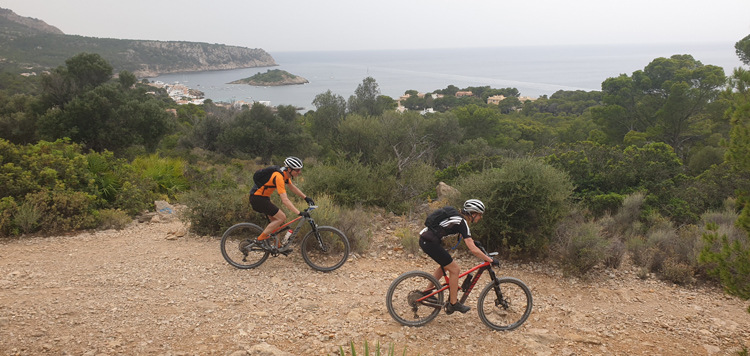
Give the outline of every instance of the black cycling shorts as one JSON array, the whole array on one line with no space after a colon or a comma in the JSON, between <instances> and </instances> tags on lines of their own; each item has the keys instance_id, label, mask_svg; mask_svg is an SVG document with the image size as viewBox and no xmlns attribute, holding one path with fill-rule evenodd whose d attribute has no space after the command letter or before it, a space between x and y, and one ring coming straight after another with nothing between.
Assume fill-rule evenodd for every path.
<instances>
[{"instance_id":1,"label":"black cycling shorts","mask_svg":"<svg viewBox=\"0 0 750 356\"><path fill-rule=\"evenodd\" d=\"M254 195L250 195L249 200L252 208L256 211L267 215L272 216L276 215L279 210L279 208L272 203L269 197L260 196Z\"/></svg>"},{"instance_id":2,"label":"black cycling shorts","mask_svg":"<svg viewBox=\"0 0 750 356\"><path fill-rule=\"evenodd\" d=\"M441 266L444 267L452 263L453 259L449 253L439 243L429 239L425 239L424 237L420 237L419 244L422 250L435 261Z\"/></svg>"}]
</instances>

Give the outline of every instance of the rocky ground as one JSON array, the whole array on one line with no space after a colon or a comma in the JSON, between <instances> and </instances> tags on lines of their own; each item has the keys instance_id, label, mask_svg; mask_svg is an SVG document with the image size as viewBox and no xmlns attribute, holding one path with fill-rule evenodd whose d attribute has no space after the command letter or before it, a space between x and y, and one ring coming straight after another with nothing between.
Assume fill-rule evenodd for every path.
<instances>
[{"instance_id":1,"label":"rocky ground","mask_svg":"<svg viewBox=\"0 0 750 356\"><path fill-rule=\"evenodd\" d=\"M135 224L127 229L91 232L55 237L29 237L0 240L0 355L250 355L338 355L338 348L353 341L360 356L365 342L395 346L396 354L418 355L736 355L743 345L750 345L750 314L746 313L748 302L724 295L716 286L681 287L653 279L638 279L634 269L600 270L586 281L563 277L557 268L543 264L504 263L499 274L519 278L532 288L535 309L526 324L512 332L493 332L481 322L474 308L467 314L441 315L423 328L402 327L387 314L384 295L392 280L403 272L416 269L431 271L434 263L419 254L411 255L397 250L393 231L405 222L383 219L376 223L384 229L376 233L372 251L362 256L353 256L340 270L320 274L307 266L297 250L288 257L272 258L255 270L238 270L223 261L216 238L191 236L179 221ZM460 266L474 265L477 259L467 255L458 257ZM477 290L467 304L476 306Z\"/></svg>"}]
</instances>

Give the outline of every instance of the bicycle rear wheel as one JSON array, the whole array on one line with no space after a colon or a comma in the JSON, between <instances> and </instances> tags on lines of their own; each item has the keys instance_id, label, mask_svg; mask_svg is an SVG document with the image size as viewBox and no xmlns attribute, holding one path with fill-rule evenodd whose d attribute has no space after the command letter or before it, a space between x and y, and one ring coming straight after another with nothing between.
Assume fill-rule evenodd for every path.
<instances>
[{"instance_id":1,"label":"bicycle rear wheel","mask_svg":"<svg viewBox=\"0 0 750 356\"><path fill-rule=\"evenodd\" d=\"M396 278L389 287L386 298L387 309L393 319L403 325L410 326L422 326L433 320L441 311L444 299L442 291L434 295L433 300L428 301L435 306L424 305L427 300L421 302L416 300L424 296L423 292L427 291L428 285L438 286L441 284L430 274L423 271L411 271L403 274ZM434 287L430 291L430 293L434 291Z\"/></svg>"},{"instance_id":2,"label":"bicycle rear wheel","mask_svg":"<svg viewBox=\"0 0 750 356\"><path fill-rule=\"evenodd\" d=\"M221 252L225 260L231 265L237 268L244 269L249 269L254 268L262 264L269 257L269 253L261 247L259 242L255 239L262 233L263 229L254 224L248 223L239 223L226 230L222 237L220 245Z\"/></svg>"},{"instance_id":3,"label":"bicycle rear wheel","mask_svg":"<svg viewBox=\"0 0 750 356\"><path fill-rule=\"evenodd\" d=\"M315 270L326 272L332 271L342 266L347 260L350 250L350 245L345 235L337 229L327 226L319 226L317 229L317 235L314 231L310 231L302 240L301 245L301 254L306 263Z\"/></svg>"},{"instance_id":4,"label":"bicycle rear wheel","mask_svg":"<svg viewBox=\"0 0 750 356\"><path fill-rule=\"evenodd\" d=\"M528 287L521 281L515 278L509 277L497 278L497 284L493 282L489 283L482 291L478 298L478 306L477 310L481 319L486 325L495 330L502 331L507 331L512 330L522 325L528 318L532 310L533 301L531 293Z\"/></svg>"}]
</instances>

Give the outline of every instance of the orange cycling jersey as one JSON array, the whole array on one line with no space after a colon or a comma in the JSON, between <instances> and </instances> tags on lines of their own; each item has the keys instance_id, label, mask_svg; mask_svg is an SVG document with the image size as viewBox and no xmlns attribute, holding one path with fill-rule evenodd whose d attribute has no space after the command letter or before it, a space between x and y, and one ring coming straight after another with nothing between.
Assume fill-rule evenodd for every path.
<instances>
[{"instance_id":1,"label":"orange cycling jersey","mask_svg":"<svg viewBox=\"0 0 750 356\"><path fill-rule=\"evenodd\" d=\"M284 170L284 173L274 172L268 182L258 189L252 193L252 195L270 197L273 192L278 189L278 193L281 194L286 193L285 183L288 183L291 176L288 170Z\"/></svg>"}]
</instances>

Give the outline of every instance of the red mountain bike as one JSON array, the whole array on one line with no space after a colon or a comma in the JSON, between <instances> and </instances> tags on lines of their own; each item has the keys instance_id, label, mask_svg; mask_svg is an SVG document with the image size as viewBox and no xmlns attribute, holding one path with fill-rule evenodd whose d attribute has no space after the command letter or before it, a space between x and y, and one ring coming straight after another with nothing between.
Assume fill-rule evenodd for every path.
<instances>
[{"instance_id":1,"label":"red mountain bike","mask_svg":"<svg viewBox=\"0 0 750 356\"><path fill-rule=\"evenodd\" d=\"M300 245L302 257L309 266L318 271L327 272L335 270L342 266L347 260L350 250L350 245L345 235L338 229L328 226L318 226L312 217L305 218L298 217L274 230L268 239L258 242L257 237L264 231L260 226L250 223L239 223L228 228L222 237L220 244L221 253L227 262L236 268L247 269L258 267L271 256L276 257L282 254L286 256L291 251L283 248L292 244L305 222L309 223L311 230L302 239ZM298 220L299 222L291 233L285 240L281 239L290 225ZM311 206L303 211L312 212L318 206Z\"/></svg>"},{"instance_id":2,"label":"red mountain bike","mask_svg":"<svg viewBox=\"0 0 750 356\"><path fill-rule=\"evenodd\" d=\"M488 271L491 281L481 292L478 298L477 311L481 320L492 329L500 331L507 331L515 329L523 324L528 318L532 310L532 295L529 288L520 280L512 277L496 277L490 262L484 262L461 274L459 278L465 277L459 291L464 291L459 301L463 304L483 273ZM394 280L388 290L386 298L387 309L394 320L405 326L422 326L433 320L440 312L444 305L444 293L448 294L448 275L444 276L446 282L441 285L432 274L422 271L410 271L401 275ZM476 246L488 256L496 256L498 252L488 253L479 242L475 241ZM476 270L476 276L472 275Z\"/></svg>"}]
</instances>

